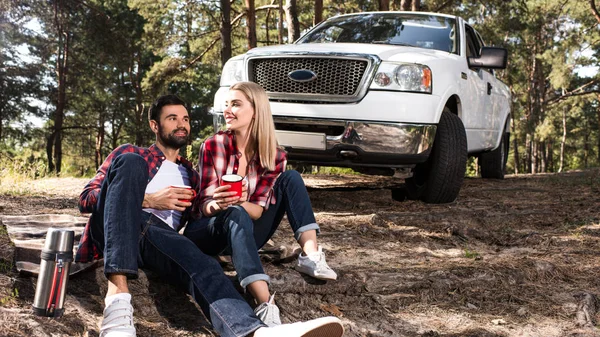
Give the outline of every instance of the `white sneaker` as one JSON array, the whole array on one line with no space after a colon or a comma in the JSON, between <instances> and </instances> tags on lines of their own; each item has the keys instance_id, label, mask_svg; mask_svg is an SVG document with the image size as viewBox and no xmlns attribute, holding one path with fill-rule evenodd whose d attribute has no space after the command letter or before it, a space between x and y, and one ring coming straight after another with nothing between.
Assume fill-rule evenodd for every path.
<instances>
[{"instance_id":1,"label":"white sneaker","mask_svg":"<svg viewBox=\"0 0 600 337\"><path fill-rule=\"evenodd\" d=\"M281 325L280 315L280 311L278 307L274 303L274 293L268 302L263 303L255 308L254 312L259 319L269 327L278 326L276 325Z\"/></svg>"},{"instance_id":2,"label":"white sneaker","mask_svg":"<svg viewBox=\"0 0 600 337\"><path fill-rule=\"evenodd\" d=\"M291 324L284 324L273 327L264 327L257 329L254 333L253 337L342 337L344 330L342 323L338 318L330 316L316 319L304 322L300 322Z\"/></svg>"},{"instance_id":3,"label":"white sneaker","mask_svg":"<svg viewBox=\"0 0 600 337\"><path fill-rule=\"evenodd\" d=\"M305 256L304 257L301 253L298 259L295 269L300 272L304 273L315 278L325 280L337 280L337 275L327 264L324 253L321 246L318 247L318 252L312 253Z\"/></svg>"},{"instance_id":4,"label":"white sneaker","mask_svg":"<svg viewBox=\"0 0 600 337\"><path fill-rule=\"evenodd\" d=\"M100 337L136 337L136 330L133 321L133 308L129 301L122 299L116 299L104 309L104 315L100 330Z\"/></svg>"}]
</instances>

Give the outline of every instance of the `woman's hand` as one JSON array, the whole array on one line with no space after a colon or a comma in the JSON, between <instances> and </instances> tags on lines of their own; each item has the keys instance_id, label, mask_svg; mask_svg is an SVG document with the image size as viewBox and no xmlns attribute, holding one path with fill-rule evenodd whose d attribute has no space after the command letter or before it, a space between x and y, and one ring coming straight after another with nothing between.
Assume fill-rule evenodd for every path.
<instances>
[{"instance_id":1,"label":"woman's hand","mask_svg":"<svg viewBox=\"0 0 600 337\"><path fill-rule=\"evenodd\" d=\"M239 200L239 204L244 203L242 202L248 201L248 183L246 179L243 179L242 182L242 195Z\"/></svg>"},{"instance_id":2,"label":"woman's hand","mask_svg":"<svg viewBox=\"0 0 600 337\"><path fill-rule=\"evenodd\" d=\"M239 203L241 198L237 196L235 191L228 191L231 187L228 185L224 185L216 188L214 191L212 199L216 202L217 206L222 210L224 210L231 206Z\"/></svg>"}]
</instances>

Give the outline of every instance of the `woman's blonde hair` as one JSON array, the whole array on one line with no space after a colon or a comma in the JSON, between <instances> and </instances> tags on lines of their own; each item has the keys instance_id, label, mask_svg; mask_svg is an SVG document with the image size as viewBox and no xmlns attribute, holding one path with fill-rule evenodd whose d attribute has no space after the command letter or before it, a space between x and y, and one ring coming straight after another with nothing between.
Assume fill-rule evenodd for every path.
<instances>
[{"instance_id":1,"label":"woman's blonde hair","mask_svg":"<svg viewBox=\"0 0 600 337\"><path fill-rule=\"evenodd\" d=\"M252 105L254 109L254 117L249 127L248 138L245 153L247 158L250 159L257 153L262 167L270 171L275 170L275 161L278 147L275 133L275 129L268 97L264 89L259 85L253 82L238 82L231 86L230 90L237 90L243 93Z\"/></svg>"}]
</instances>

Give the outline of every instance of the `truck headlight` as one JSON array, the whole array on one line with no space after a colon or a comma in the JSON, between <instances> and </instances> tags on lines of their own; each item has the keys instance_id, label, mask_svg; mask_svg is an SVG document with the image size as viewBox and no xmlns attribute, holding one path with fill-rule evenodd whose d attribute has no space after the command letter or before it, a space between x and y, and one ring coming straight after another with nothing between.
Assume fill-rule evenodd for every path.
<instances>
[{"instance_id":1,"label":"truck headlight","mask_svg":"<svg viewBox=\"0 0 600 337\"><path fill-rule=\"evenodd\" d=\"M404 63L382 62L379 67L370 88L373 89L379 89L405 91L415 92L432 93L432 73L429 67L424 65L409 63Z\"/></svg>"},{"instance_id":2,"label":"truck headlight","mask_svg":"<svg viewBox=\"0 0 600 337\"><path fill-rule=\"evenodd\" d=\"M243 81L243 58L239 57L234 57L227 61L224 66L221 76L220 82L220 86L230 86L237 82Z\"/></svg>"}]
</instances>

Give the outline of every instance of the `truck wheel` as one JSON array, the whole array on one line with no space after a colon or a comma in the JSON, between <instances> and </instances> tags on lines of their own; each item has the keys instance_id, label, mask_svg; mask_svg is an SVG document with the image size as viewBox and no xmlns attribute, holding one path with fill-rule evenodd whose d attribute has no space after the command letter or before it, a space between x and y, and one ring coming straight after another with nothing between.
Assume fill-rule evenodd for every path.
<instances>
[{"instance_id":1,"label":"truck wheel","mask_svg":"<svg viewBox=\"0 0 600 337\"><path fill-rule=\"evenodd\" d=\"M454 201L457 197L461 188L466 170L467 154L467 139L463 123L458 116L453 113L446 107L441 116L437 129L432 150L428 159L425 163L417 165L411 178L406 179L406 187L409 198L422 200L427 203L448 203Z\"/></svg>"},{"instance_id":2,"label":"truck wheel","mask_svg":"<svg viewBox=\"0 0 600 337\"><path fill-rule=\"evenodd\" d=\"M482 178L493 179L504 179L505 168L508 156L510 141L510 133L505 132L501 139L500 145L495 150L481 154L478 161Z\"/></svg>"}]
</instances>

